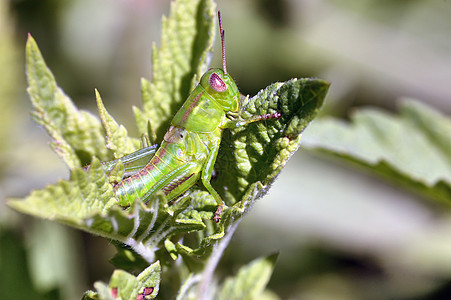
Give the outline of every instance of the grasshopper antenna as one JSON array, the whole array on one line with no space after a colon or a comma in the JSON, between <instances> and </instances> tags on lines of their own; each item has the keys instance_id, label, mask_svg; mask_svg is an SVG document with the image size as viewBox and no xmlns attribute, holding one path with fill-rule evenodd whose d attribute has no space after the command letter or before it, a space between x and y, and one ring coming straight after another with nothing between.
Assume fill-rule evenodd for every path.
<instances>
[{"instance_id":1,"label":"grasshopper antenna","mask_svg":"<svg viewBox=\"0 0 451 300\"><path fill-rule=\"evenodd\" d=\"M221 38L222 50L222 54L223 70L226 75L227 73L226 65L225 50L225 33L222 26L221 15L219 10L218 13L218 19L220 32Z\"/></svg>"}]
</instances>

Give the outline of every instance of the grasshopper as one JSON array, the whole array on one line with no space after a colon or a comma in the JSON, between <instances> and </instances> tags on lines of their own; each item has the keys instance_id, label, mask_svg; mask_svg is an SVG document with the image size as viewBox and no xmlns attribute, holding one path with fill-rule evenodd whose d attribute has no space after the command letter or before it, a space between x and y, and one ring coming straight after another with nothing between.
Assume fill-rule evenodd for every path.
<instances>
[{"instance_id":1,"label":"grasshopper","mask_svg":"<svg viewBox=\"0 0 451 300\"><path fill-rule=\"evenodd\" d=\"M174 199L190 188L200 179L207 190L214 198L218 206L213 218L214 222L219 222L224 206L224 202L212 186L210 182L218 153L223 130L227 128L234 128L258 121L280 117L280 113L253 116L248 119L240 119L242 105L241 98L237 85L227 72L225 55L224 36L220 13L218 11L218 20L221 37L223 69L218 68L209 70L201 77L200 81L171 121L171 125L165 135L160 147L155 151L155 147L149 147L110 162L104 163L105 169L111 169L119 160L123 162L127 176L114 186L114 192L120 206L127 207L138 199L146 203L155 192L162 190L166 195L168 200ZM150 160L144 167L138 171L135 161Z\"/></svg>"}]
</instances>

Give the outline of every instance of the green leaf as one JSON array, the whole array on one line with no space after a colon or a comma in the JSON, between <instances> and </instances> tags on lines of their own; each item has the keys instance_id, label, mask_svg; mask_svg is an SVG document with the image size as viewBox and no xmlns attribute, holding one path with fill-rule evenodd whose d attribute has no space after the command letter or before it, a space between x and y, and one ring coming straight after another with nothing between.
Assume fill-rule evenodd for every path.
<instances>
[{"instance_id":1,"label":"green leaf","mask_svg":"<svg viewBox=\"0 0 451 300\"><path fill-rule=\"evenodd\" d=\"M94 159L88 172L78 167L72 170L70 180L60 180L56 185L49 185L45 189L34 191L24 200L12 200L8 204L17 210L36 216L60 222L88 232L121 242L127 245L149 262L153 262L155 258L155 251L161 246L165 239L175 234L201 230L205 228L205 224L198 214L194 214L195 209L191 205L190 196L179 199L170 207L163 193L159 193L149 201L148 206L137 200L132 208L125 210L116 205L117 201L114 197L112 187L98 160ZM214 210L214 206L207 205L208 210ZM187 215L180 214L185 211L190 211Z\"/></svg>"},{"instance_id":2,"label":"green leaf","mask_svg":"<svg viewBox=\"0 0 451 300\"><path fill-rule=\"evenodd\" d=\"M249 264L241 268L235 277L226 279L220 292L218 297L215 299L225 299L223 300L232 299L250 299L248 300L258 299L258 296L262 293L268 282L272 274L276 260L277 260L278 254L274 254L267 257L254 260Z\"/></svg>"},{"instance_id":3,"label":"green leaf","mask_svg":"<svg viewBox=\"0 0 451 300\"><path fill-rule=\"evenodd\" d=\"M24 200L12 200L8 204L19 211L43 218L59 221L63 223L67 223L77 227L83 226L82 220L96 213L104 213L116 203L114 198L113 189L98 160L94 159L90 168L87 172L80 168L75 168L71 170L71 176L70 180L61 180L54 185L50 185L41 190L35 190Z\"/></svg>"},{"instance_id":4,"label":"green leaf","mask_svg":"<svg viewBox=\"0 0 451 300\"><path fill-rule=\"evenodd\" d=\"M143 112L134 107L135 116L140 133L147 133L148 120L152 121L152 126L157 132L157 141L161 141L164 134L169 126L169 122L194 87L195 81L199 79L206 70L207 66L207 56L211 52L215 30L215 6L211 0L199 0L195 1L184 0L171 3L171 14L169 18L162 17L162 34L161 45L159 49L154 45L152 53L153 76L151 84L147 79L142 79L142 90Z\"/></svg>"},{"instance_id":5,"label":"green leaf","mask_svg":"<svg viewBox=\"0 0 451 300\"><path fill-rule=\"evenodd\" d=\"M137 276L135 276L122 270L115 270L108 285L102 282L96 282L94 285L97 291L97 293L88 290L83 297L83 299L117 300L140 299L154 299L158 294L160 282L161 267L158 261L148 267Z\"/></svg>"},{"instance_id":6,"label":"green leaf","mask_svg":"<svg viewBox=\"0 0 451 300\"><path fill-rule=\"evenodd\" d=\"M293 79L284 83L273 83L248 101L243 114L243 118L257 115L272 114L276 112L282 113L278 120L272 119L253 123L248 125L224 132L220 150L215 167L218 174L216 179L211 182L215 188L229 205L244 200L243 196L250 191L257 182L262 185L256 189L260 192L259 197L263 196L289 159L298 148L300 144L301 133L320 110L329 87L329 83L322 79Z\"/></svg>"},{"instance_id":7,"label":"green leaf","mask_svg":"<svg viewBox=\"0 0 451 300\"><path fill-rule=\"evenodd\" d=\"M372 172L379 174L394 182L434 200L451 204L451 120L439 112L428 106L415 101L410 100L402 103L399 115L394 115L375 109L369 108L356 111L350 118L350 123L331 118L326 118L316 121L309 129L303 145L308 148L318 150L357 164Z\"/></svg>"},{"instance_id":8,"label":"green leaf","mask_svg":"<svg viewBox=\"0 0 451 300\"><path fill-rule=\"evenodd\" d=\"M123 125L119 125L114 119L107 111L102 101L101 97L97 89L95 90L97 103L100 117L104 128L107 134L106 140L106 144L107 148L113 150L116 158L120 157L133 152L139 148L140 144L139 140L128 137L127 130Z\"/></svg>"},{"instance_id":9,"label":"green leaf","mask_svg":"<svg viewBox=\"0 0 451 300\"><path fill-rule=\"evenodd\" d=\"M95 155L105 161L108 157L108 151L105 145L103 134L103 130L99 121L96 117L85 111L78 110L72 102L57 85L53 75L46 65L35 41L30 35L26 46L26 65L28 84L29 84L28 91L34 110L32 116L35 122L43 126L52 139L51 146L56 153L63 159L70 169L80 166L90 161L93 155Z\"/></svg>"}]
</instances>

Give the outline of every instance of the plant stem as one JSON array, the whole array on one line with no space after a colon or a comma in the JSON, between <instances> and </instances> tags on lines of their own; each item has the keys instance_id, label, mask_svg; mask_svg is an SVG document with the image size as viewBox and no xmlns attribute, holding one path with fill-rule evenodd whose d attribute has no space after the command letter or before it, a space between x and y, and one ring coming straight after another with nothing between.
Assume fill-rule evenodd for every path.
<instances>
[{"instance_id":1,"label":"plant stem","mask_svg":"<svg viewBox=\"0 0 451 300\"><path fill-rule=\"evenodd\" d=\"M200 284L199 291L199 300L208 300L212 298L210 294L213 290L209 288L212 284L214 272L218 264L234 233L236 229L241 221L241 218L236 221L228 228L227 233L214 248L212 253L204 270Z\"/></svg>"}]
</instances>

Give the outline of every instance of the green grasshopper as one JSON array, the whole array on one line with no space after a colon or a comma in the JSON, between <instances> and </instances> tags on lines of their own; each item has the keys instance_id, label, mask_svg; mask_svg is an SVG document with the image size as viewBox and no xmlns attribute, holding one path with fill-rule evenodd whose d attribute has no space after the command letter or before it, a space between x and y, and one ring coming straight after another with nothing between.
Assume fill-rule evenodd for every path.
<instances>
[{"instance_id":1,"label":"green grasshopper","mask_svg":"<svg viewBox=\"0 0 451 300\"><path fill-rule=\"evenodd\" d=\"M280 113L253 116L248 119L239 119L242 107L241 96L234 81L228 74L226 68L224 36L220 14L218 11L218 19L221 37L223 69L210 69L201 77L200 81L171 121L171 125L157 151L154 146L143 149L113 161L104 163L105 170L111 170L120 159L124 164L126 174L125 178L114 185L114 192L120 206L127 207L138 199L146 203L155 192L162 190L166 195L168 200L174 199L190 188L200 179L207 190L214 198L218 206L213 218L218 223L223 210L224 202L212 186L210 182L214 166L218 153L223 130L227 128L234 128L258 121L280 117ZM137 170L144 159L148 163L138 171Z\"/></svg>"}]
</instances>

